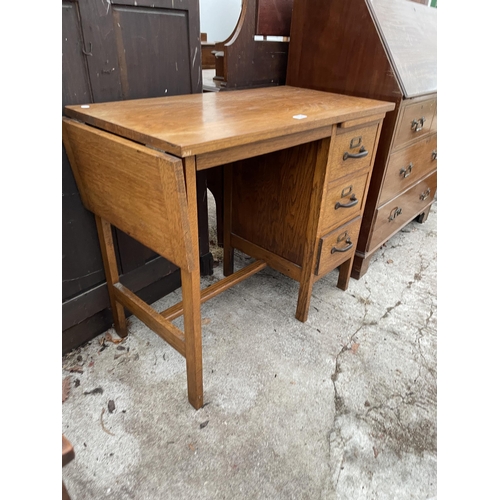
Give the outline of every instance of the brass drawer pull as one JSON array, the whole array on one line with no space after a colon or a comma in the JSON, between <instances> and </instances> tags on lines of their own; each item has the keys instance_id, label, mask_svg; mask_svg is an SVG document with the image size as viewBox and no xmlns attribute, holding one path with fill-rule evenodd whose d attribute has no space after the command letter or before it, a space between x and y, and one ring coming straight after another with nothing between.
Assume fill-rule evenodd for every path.
<instances>
[{"instance_id":1,"label":"brass drawer pull","mask_svg":"<svg viewBox=\"0 0 500 500\"><path fill-rule=\"evenodd\" d=\"M358 202L359 200L357 199L355 194L353 194L350 198L351 201L350 202L346 204L342 204L339 202L338 201L335 205L335 210L339 209L340 208L349 208L355 206Z\"/></svg>"},{"instance_id":2,"label":"brass drawer pull","mask_svg":"<svg viewBox=\"0 0 500 500\"><path fill-rule=\"evenodd\" d=\"M414 119L411 123L411 128L414 132L418 132L422 130L423 129L423 125L426 120L425 117L421 117L420 119Z\"/></svg>"},{"instance_id":3,"label":"brass drawer pull","mask_svg":"<svg viewBox=\"0 0 500 500\"><path fill-rule=\"evenodd\" d=\"M420 200L425 201L429 196L431 192L431 190L432 189L428 188L420 195Z\"/></svg>"},{"instance_id":4,"label":"brass drawer pull","mask_svg":"<svg viewBox=\"0 0 500 500\"><path fill-rule=\"evenodd\" d=\"M392 210L389 217L389 221L391 221L393 220L400 215L401 215L402 211L402 208L398 207L396 207L396 208Z\"/></svg>"},{"instance_id":5,"label":"brass drawer pull","mask_svg":"<svg viewBox=\"0 0 500 500\"><path fill-rule=\"evenodd\" d=\"M411 162L406 169L403 167L401 168L400 173L405 178L406 178L411 174L413 167L413 163Z\"/></svg>"},{"instance_id":6,"label":"brass drawer pull","mask_svg":"<svg viewBox=\"0 0 500 500\"><path fill-rule=\"evenodd\" d=\"M361 146L359 153L353 154L346 152L344 153L343 158L344 161L350 158L357 159L365 157L368 155L368 150L366 150L364 146Z\"/></svg>"},{"instance_id":7,"label":"brass drawer pull","mask_svg":"<svg viewBox=\"0 0 500 500\"><path fill-rule=\"evenodd\" d=\"M431 159L433 160L437 160L437 150L433 150L431 154Z\"/></svg>"},{"instance_id":8,"label":"brass drawer pull","mask_svg":"<svg viewBox=\"0 0 500 500\"><path fill-rule=\"evenodd\" d=\"M349 244L345 247L341 249L340 248L332 247L331 251L331 255L332 254L336 252L345 252L349 250L353 247L353 244L350 238L348 237L347 236L346 243Z\"/></svg>"}]
</instances>

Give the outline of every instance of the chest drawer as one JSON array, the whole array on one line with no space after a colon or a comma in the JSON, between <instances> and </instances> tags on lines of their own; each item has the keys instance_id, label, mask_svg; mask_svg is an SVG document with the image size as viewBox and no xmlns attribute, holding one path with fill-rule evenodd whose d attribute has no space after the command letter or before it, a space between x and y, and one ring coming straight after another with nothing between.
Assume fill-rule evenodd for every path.
<instances>
[{"instance_id":1,"label":"chest drawer","mask_svg":"<svg viewBox=\"0 0 500 500\"><path fill-rule=\"evenodd\" d=\"M399 148L410 142L415 140L428 134L431 129L435 114L437 100L435 98L427 100L415 102L404 107L402 111L402 116L397 128L393 149Z\"/></svg>"},{"instance_id":2,"label":"chest drawer","mask_svg":"<svg viewBox=\"0 0 500 500\"><path fill-rule=\"evenodd\" d=\"M321 223L321 232L323 233L334 227L339 225L354 217L361 214L367 188L368 172L360 175L342 179L336 183L331 183L328 187Z\"/></svg>"},{"instance_id":3,"label":"chest drawer","mask_svg":"<svg viewBox=\"0 0 500 500\"><path fill-rule=\"evenodd\" d=\"M435 134L392 154L389 160L384 181L381 190L379 204L383 204L395 197L397 194L405 190L417 181L424 177L437 167L437 135Z\"/></svg>"},{"instance_id":4,"label":"chest drawer","mask_svg":"<svg viewBox=\"0 0 500 500\"><path fill-rule=\"evenodd\" d=\"M423 211L433 201L437 186L437 170L433 173L420 181L413 187L403 193L399 196L380 207L377 211L374 227L369 247L370 252L380 245L380 242L387 239Z\"/></svg>"},{"instance_id":5,"label":"chest drawer","mask_svg":"<svg viewBox=\"0 0 500 500\"><path fill-rule=\"evenodd\" d=\"M332 181L336 179L360 170L368 169L372 161L379 124L377 123L368 126L346 129L338 129L333 147L332 158L333 161L328 172L328 181Z\"/></svg>"},{"instance_id":6,"label":"chest drawer","mask_svg":"<svg viewBox=\"0 0 500 500\"><path fill-rule=\"evenodd\" d=\"M315 274L319 276L323 274L331 271L337 267L350 257L355 251L361 223L361 217L358 217L321 238L318 250L318 259L315 271Z\"/></svg>"}]
</instances>

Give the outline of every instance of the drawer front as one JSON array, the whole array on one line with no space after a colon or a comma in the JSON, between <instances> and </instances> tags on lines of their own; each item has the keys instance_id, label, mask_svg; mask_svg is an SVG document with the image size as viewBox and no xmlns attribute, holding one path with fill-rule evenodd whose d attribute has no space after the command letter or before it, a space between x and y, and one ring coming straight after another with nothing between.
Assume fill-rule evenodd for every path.
<instances>
[{"instance_id":1,"label":"drawer front","mask_svg":"<svg viewBox=\"0 0 500 500\"><path fill-rule=\"evenodd\" d=\"M357 176L353 176L335 183L331 183L328 187L321 224L321 233L323 233L361 214L367 188L368 172Z\"/></svg>"},{"instance_id":2,"label":"drawer front","mask_svg":"<svg viewBox=\"0 0 500 500\"><path fill-rule=\"evenodd\" d=\"M352 129L348 129L344 132L342 129L338 129L333 148L332 163L328 175L328 181L333 181L344 176L360 170L368 169L371 164L379 125L380 124L376 123L369 126Z\"/></svg>"},{"instance_id":3,"label":"drawer front","mask_svg":"<svg viewBox=\"0 0 500 500\"><path fill-rule=\"evenodd\" d=\"M318 276L331 271L348 259L352 257L355 251L359 234L361 222L361 217L358 217L321 238L318 250L318 259L315 274Z\"/></svg>"},{"instance_id":4,"label":"drawer front","mask_svg":"<svg viewBox=\"0 0 500 500\"><path fill-rule=\"evenodd\" d=\"M390 200L407 189L413 184L437 168L437 135L432 135L392 154L390 157L380 196L379 204L383 204Z\"/></svg>"},{"instance_id":5,"label":"drawer front","mask_svg":"<svg viewBox=\"0 0 500 500\"><path fill-rule=\"evenodd\" d=\"M434 118L436 107L436 98L428 100L422 101L407 105L402 111L402 118L397 128L393 150L419 138L424 136L430 132Z\"/></svg>"},{"instance_id":6,"label":"drawer front","mask_svg":"<svg viewBox=\"0 0 500 500\"><path fill-rule=\"evenodd\" d=\"M378 208L371 239L368 252L370 252L378 247L392 235L423 211L433 201L437 186L437 171L434 171L432 174L418 182L415 186L403 193L395 199Z\"/></svg>"}]
</instances>

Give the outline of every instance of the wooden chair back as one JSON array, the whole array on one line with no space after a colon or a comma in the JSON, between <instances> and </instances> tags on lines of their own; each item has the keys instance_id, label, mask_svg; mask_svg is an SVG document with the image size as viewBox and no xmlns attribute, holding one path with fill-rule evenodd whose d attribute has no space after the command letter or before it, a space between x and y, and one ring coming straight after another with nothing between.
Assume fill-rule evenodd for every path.
<instances>
[{"instance_id":1,"label":"wooden chair back","mask_svg":"<svg viewBox=\"0 0 500 500\"><path fill-rule=\"evenodd\" d=\"M243 0L239 19L231 35L225 41L215 43L215 66L216 72L215 81L219 81L222 88L232 89L285 84L288 52L288 41L267 41L255 40L255 35L288 37L290 32L292 6L294 0Z\"/></svg>"},{"instance_id":2,"label":"wooden chair back","mask_svg":"<svg viewBox=\"0 0 500 500\"><path fill-rule=\"evenodd\" d=\"M89 210L118 228L184 270L192 271L194 267L194 253L188 218L186 190L184 181L182 160L165 153L119 137L109 133L67 118L63 116L63 140L84 206ZM172 238L170 234L183 235L182 238Z\"/></svg>"}]
</instances>

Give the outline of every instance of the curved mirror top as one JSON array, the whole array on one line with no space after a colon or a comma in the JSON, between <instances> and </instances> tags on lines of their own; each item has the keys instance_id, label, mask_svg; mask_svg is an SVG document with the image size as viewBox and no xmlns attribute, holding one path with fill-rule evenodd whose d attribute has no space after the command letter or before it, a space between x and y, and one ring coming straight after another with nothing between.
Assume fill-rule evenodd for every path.
<instances>
[{"instance_id":1,"label":"curved mirror top","mask_svg":"<svg viewBox=\"0 0 500 500\"><path fill-rule=\"evenodd\" d=\"M225 40L230 36L237 24L241 12L242 0L199 0L200 12L200 29L202 33L207 33L207 40L210 42L221 42Z\"/></svg>"}]
</instances>

